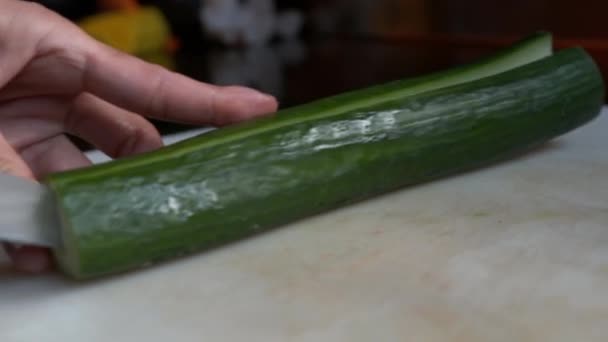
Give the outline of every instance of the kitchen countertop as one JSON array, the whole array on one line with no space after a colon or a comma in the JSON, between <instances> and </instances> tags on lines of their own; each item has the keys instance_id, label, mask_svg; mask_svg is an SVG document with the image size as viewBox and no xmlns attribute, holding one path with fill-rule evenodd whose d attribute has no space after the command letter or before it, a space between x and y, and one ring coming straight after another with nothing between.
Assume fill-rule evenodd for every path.
<instances>
[{"instance_id":1,"label":"kitchen countertop","mask_svg":"<svg viewBox=\"0 0 608 342\"><path fill-rule=\"evenodd\" d=\"M0 267L0 341L147 341L437 341L604 341L608 333L608 205L608 152L606 141L608 126L608 108L596 121L535 151L498 165L408 189L293 224L263 235L143 271L80 285L58 275L24 276ZM99 162L101 156L91 152L90 156Z\"/></svg>"}]
</instances>

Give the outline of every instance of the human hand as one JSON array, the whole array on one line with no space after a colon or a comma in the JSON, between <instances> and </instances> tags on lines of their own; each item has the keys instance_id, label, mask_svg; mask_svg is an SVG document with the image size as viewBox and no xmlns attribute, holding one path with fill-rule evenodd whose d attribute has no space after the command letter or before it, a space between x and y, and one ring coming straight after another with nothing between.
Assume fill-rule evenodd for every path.
<instances>
[{"instance_id":1,"label":"human hand","mask_svg":"<svg viewBox=\"0 0 608 342\"><path fill-rule=\"evenodd\" d=\"M0 108L0 170L35 181L46 174L89 165L91 161L66 137L65 132L82 138L112 157L117 158L156 149L163 145L159 133L144 117L193 124L224 125L275 112L278 104L273 97L242 87L220 87L198 82L119 52L92 39L72 23L40 5L18 0L0 0ZM6 246L16 268L23 271L38 272L48 269L52 264L47 250L41 248Z\"/></svg>"}]
</instances>

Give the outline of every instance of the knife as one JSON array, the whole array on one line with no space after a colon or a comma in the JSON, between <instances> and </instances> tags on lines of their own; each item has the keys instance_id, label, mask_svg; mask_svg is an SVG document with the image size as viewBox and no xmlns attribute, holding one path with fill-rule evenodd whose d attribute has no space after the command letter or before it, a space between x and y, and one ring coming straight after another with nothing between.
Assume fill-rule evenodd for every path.
<instances>
[{"instance_id":1,"label":"knife","mask_svg":"<svg viewBox=\"0 0 608 342\"><path fill-rule=\"evenodd\" d=\"M45 185L4 173L0 173L0 241L17 244L39 246L54 248L58 247L60 240L60 224L52 193Z\"/></svg>"},{"instance_id":2,"label":"knife","mask_svg":"<svg viewBox=\"0 0 608 342\"><path fill-rule=\"evenodd\" d=\"M15 176L0 172L0 242L7 242L17 244L56 248L60 245L61 226L53 194L47 186ZM213 130L213 127L205 127L162 137L164 145L170 145L194 136ZM86 157L91 160L93 164L97 164L109 161L109 157L97 150L86 152Z\"/></svg>"}]
</instances>

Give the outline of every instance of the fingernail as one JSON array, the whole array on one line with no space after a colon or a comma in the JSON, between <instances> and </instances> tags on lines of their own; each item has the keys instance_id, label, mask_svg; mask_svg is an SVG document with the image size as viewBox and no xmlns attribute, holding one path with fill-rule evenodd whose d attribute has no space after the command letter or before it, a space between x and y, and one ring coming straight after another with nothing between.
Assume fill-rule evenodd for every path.
<instances>
[{"instance_id":1,"label":"fingernail","mask_svg":"<svg viewBox=\"0 0 608 342\"><path fill-rule=\"evenodd\" d=\"M256 117L271 115L276 111L278 105L276 99L272 96L250 88L240 87L228 87L218 94L217 104L222 104L221 108L215 108L220 112L216 114L214 122L221 126L250 119Z\"/></svg>"},{"instance_id":2,"label":"fingernail","mask_svg":"<svg viewBox=\"0 0 608 342\"><path fill-rule=\"evenodd\" d=\"M269 94L262 92L252 88L240 87L230 87L229 90L224 94L231 97L234 96L243 98L247 98L248 101L275 101L275 98Z\"/></svg>"},{"instance_id":3,"label":"fingernail","mask_svg":"<svg viewBox=\"0 0 608 342\"><path fill-rule=\"evenodd\" d=\"M265 106L269 106L266 108L264 108L268 111L273 111L277 108L274 109L270 107L278 107L278 103L277 99L273 96L265 93L259 92L255 92L257 93L252 96L252 101L256 102L256 105L260 106L264 106L263 109Z\"/></svg>"},{"instance_id":4,"label":"fingernail","mask_svg":"<svg viewBox=\"0 0 608 342\"><path fill-rule=\"evenodd\" d=\"M276 101L276 98L273 96L272 95L260 92L258 92L257 95L259 100L264 101Z\"/></svg>"}]
</instances>

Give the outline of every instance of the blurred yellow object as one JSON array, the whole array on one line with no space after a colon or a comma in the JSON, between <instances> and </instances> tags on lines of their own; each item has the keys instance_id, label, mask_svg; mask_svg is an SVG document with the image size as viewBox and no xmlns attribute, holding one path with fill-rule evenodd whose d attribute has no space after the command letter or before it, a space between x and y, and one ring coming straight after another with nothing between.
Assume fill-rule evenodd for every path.
<instances>
[{"instance_id":1,"label":"blurred yellow object","mask_svg":"<svg viewBox=\"0 0 608 342\"><path fill-rule=\"evenodd\" d=\"M117 49L127 53L136 55L148 53L148 52L168 49L172 41L171 31L169 25L161 11L155 7L151 6L143 6L133 10L126 10L114 11L103 13L86 18L78 23L83 30L96 39Z\"/></svg>"}]
</instances>

